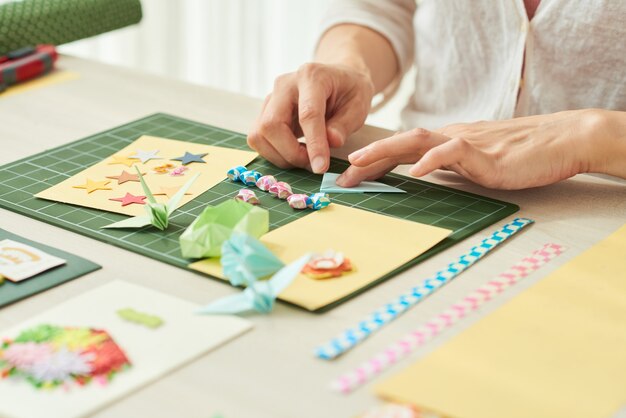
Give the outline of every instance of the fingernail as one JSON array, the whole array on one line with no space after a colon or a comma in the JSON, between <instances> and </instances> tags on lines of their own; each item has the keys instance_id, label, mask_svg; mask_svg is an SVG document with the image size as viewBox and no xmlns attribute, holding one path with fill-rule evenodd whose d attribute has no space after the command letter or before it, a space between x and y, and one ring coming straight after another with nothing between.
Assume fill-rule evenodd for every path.
<instances>
[{"instance_id":1,"label":"fingernail","mask_svg":"<svg viewBox=\"0 0 626 418\"><path fill-rule=\"evenodd\" d=\"M311 165L313 172L319 174L323 172L325 165L326 162L323 156L317 156L312 160Z\"/></svg>"},{"instance_id":2,"label":"fingernail","mask_svg":"<svg viewBox=\"0 0 626 418\"><path fill-rule=\"evenodd\" d=\"M350 161L356 161L362 157L367 151L365 148L362 148L350 154L348 157Z\"/></svg>"},{"instance_id":3,"label":"fingernail","mask_svg":"<svg viewBox=\"0 0 626 418\"><path fill-rule=\"evenodd\" d=\"M345 180L345 176L346 175L342 174L336 179L336 184L339 186L344 187L343 184Z\"/></svg>"}]
</instances>

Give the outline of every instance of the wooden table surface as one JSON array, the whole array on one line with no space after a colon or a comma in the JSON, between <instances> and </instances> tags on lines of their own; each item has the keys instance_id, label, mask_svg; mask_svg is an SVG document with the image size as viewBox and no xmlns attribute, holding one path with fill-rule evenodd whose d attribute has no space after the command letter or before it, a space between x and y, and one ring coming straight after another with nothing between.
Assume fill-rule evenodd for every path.
<instances>
[{"instance_id":1,"label":"wooden table surface","mask_svg":"<svg viewBox=\"0 0 626 418\"><path fill-rule=\"evenodd\" d=\"M518 215L535 219L535 224L366 342L338 361L326 362L313 357L313 349L382 304L444 266L460 253L513 217L501 222L325 314L312 314L280 304L270 316L252 316L253 330L99 412L96 417L209 417L219 412L226 418L290 418L353 417L379 402L367 386L346 397L328 391L329 380L361 362L480 284L485 282L543 243L554 242L569 246L569 251L470 318L458 324L414 354L411 359L419 358L557 267L597 242L626 222L626 183L592 176L579 176L552 186L522 191L491 191L471 184L452 174L444 172L425 177L430 181L516 203L522 208ZM163 112L241 132L248 132L260 108L260 100L66 56L60 59L58 67L81 74L77 79L0 99L0 165L157 112ZM237 291L227 285L23 216L0 209L0 227L30 239L63 249L99 263L103 269L0 310L0 329L6 328L88 290L115 279L121 279L159 290L196 303L203 303ZM340 156L365 143L385 136L388 131L366 127L351 138L346 148L335 153ZM383 376L399 370L397 365Z\"/></svg>"}]
</instances>

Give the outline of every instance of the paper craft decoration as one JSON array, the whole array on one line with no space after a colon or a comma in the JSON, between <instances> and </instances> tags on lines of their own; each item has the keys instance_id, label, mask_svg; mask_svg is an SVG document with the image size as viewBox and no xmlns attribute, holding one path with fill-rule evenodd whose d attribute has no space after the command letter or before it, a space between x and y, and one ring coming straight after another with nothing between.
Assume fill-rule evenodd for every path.
<instances>
[{"instance_id":1,"label":"paper craft decoration","mask_svg":"<svg viewBox=\"0 0 626 418\"><path fill-rule=\"evenodd\" d=\"M231 199L215 206L207 206L204 210L183 233L179 239L183 257L190 258L217 257L221 254L222 244L229 239L233 231L244 232L257 238L269 231L269 211L237 199Z\"/></svg>"},{"instance_id":2,"label":"paper craft decoration","mask_svg":"<svg viewBox=\"0 0 626 418\"><path fill-rule=\"evenodd\" d=\"M79 277L100 268L100 266L87 260L77 256L24 238L4 230L0 229L0 240L9 240L18 242L46 253L59 259L66 260L65 264L56 267L42 272L32 279L15 282L5 281L0 290L0 307L7 305Z\"/></svg>"},{"instance_id":3,"label":"paper craft decoration","mask_svg":"<svg viewBox=\"0 0 626 418\"><path fill-rule=\"evenodd\" d=\"M163 324L163 320L159 316L152 315L145 313L139 312L131 308L125 308L117 311L118 316L128 321L143 325L147 327L155 329L159 327Z\"/></svg>"},{"instance_id":4,"label":"paper craft decoration","mask_svg":"<svg viewBox=\"0 0 626 418\"><path fill-rule=\"evenodd\" d=\"M19 282L34 276L42 272L67 263L64 259L50 255L38 249L10 239L0 240L0 274L13 282Z\"/></svg>"},{"instance_id":5,"label":"paper craft decoration","mask_svg":"<svg viewBox=\"0 0 626 418\"><path fill-rule=\"evenodd\" d=\"M273 230L261 237L260 241L265 245L285 263L290 263L308 252L322 252L328 249L329 241L336 248L340 248L359 269L337 280L314 280L301 273L288 288L279 295L281 299L301 306L310 310L315 310L347 296L369 285L425 251L449 235L450 231L445 229L395 218L333 203L326 209L313 212L286 225ZM190 268L224 279L218 259L207 259L190 264Z\"/></svg>"},{"instance_id":6,"label":"paper craft decoration","mask_svg":"<svg viewBox=\"0 0 626 418\"><path fill-rule=\"evenodd\" d=\"M79 295L14 327L0 331L0 342L4 338L14 340L24 331L42 324L51 324L80 329L104 329L121 349L132 364L130 368L119 373L105 386L94 384L71 388L67 391L61 389L46 391L38 390L20 380L8 378L0 380L0 416L8 418L71 418L88 416L121 398L146 385L250 329L252 324L245 319L229 316L202 316L194 314L198 305L146 288L120 281L114 281ZM129 307L162 318L163 324L158 328L152 329L124 320L116 312Z\"/></svg>"},{"instance_id":7,"label":"paper craft decoration","mask_svg":"<svg viewBox=\"0 0 626 418\"><path fill-rule=\"evenodd\" d=\"M80 189L85 189L89 195L90 194L95 191L100 190L112 190L112 188L107 186L111 181L94 181L88 178L87 178L85 183L83 184L72 186L73 188Z\"/></svg>"},{"instance_id":8,"label":"paper craft decoration","mask_svg":"<svg viewBox=\"0 0 626 418\"><path fill-rule=\"evenodd\" d=\"M131 156L131 158L138 159L144 164L152 159L162 159L162 157L158 157L159 150L153 150L149 151L137 150L135 154Z\"/></svg>"},{"instance_id":9,"label":"paper craft decoration","mask_svg":"<svg viewBox=\"0 0 626 418\"><path fill-rule=\"evenodd\" d=\"M118 374L129 368L131 364L123 350L105 330L82 327L68 327L46 324L42 324L22 331L15 339L5 339L0 345L0 378L13 380L16 385L20 380L39 389L52 389L62 386L71 391L72 386L85 386L95 381L101 385L106 385Z\"/></svg>"},{"instance_id":10,"label":"paper craft decoration","mask_svg":"<svg viewBox=\"0 0 626 418\"><path fill-rule=\"evenodd\" d=\"M333 359L346 352L383 327L452 280L499 245L528 225L531 225L535 221L525 218L517 218L512 222L507 224L482 241L432 277L423 280L421 284L412 288L408 292L404 293L375 311L355 326L346 330L338 336L316 349L316 355L322 359Z\"/></svg>"},{"instance_id":11,"label":"paper craft decoration","mask_svg":"<svg viewBox=\"0 0 626 418\"><path fill-rule=\"evenodd\" d=\"M173 158L171 159L174 160L181 161L182 165L187 165L193 162L201 163L205 163L207 162L203 159L208 153L195 154L185 151L184 155L179 157Z\"/></svg>"},{"instance_id":12,"label":"paper craft decoration","mask_svg":"<svg viewBox=\"0 0 626 418\"><path fill-rule=\"evenodd\" d=\"M225 172L234 165L240 164L246 165L258 155L253 152L186 142L149 136L143 136L116 152L110 157L35 195L39 198L77 205L133 216L143 215L145 211L142 205L133 204L125 206L108 199L123 196L127 193L137 196L145 195L139 182L130 180L119 184L113 177L121 175L124 179L123 170L134 175L136 167L140 169L150 190L157 192L163 187L180 189L189 177L199 173L201 175L188 191L190 194L183 197L177 206L182 206L214 186L226 178ZM168 175L183 163L172 158L183 156L186 152L201 156L204 163L192 162L185 166L189 169L182 175ZM105 182L108 177L109 183L87 194L88 189L78 189L73 186L87 186L86 180L89 179L93 182ZM157 155L163 159L146 159L145 151L158 151ZM157 202L165 202L167 197L158 197ZM136 155L144 157L145 163L139 158L129 158ZM170 164L169 168L156 169Z\"/></svg>"},{"instance_id":13,"label":"paper craft decoration","mask_svg":"<svg viewBox=\"0 0 626 418\"><path fill-rule=\"evenodd\" d=\"M124 206L131 204L138 204L143 205L145 204L145 200L147 196L137 196L133 195L130 193L126 193L126 195L122 197L114 198L110 198L110 200L114 201L121 202L121 205Z\"/></svg>"},{"instance_id":14,"label":"paper craft decoration","mask_svg":"<svg viewBox=\"0 0 626 418\"><path fill-rule=\"evenodd\" d=\"M367 192L378 193L407 193L404 190L375 181L362 181L359 185L349 188L345 188L337 185L336 181L340 174L327 172L323 176L320 191L328 193L363 193Z\"/></svg>"},{"instance_id":15,"label":"paper craft decoration","mask_svg":"<svg viewBox=\"0 0 626 418\"><path fill-rule=\"evenodd\" d=\"M345 257L342 253L333 250L329 250L321 254L316 254L312 256L310 260L305 266L302 271L306 276L319 280L340 277L344 274L353 271L353 266L349 259Z\"/></svg>"},{"instance_id":16,"label":"paper craft decoration","mask_svg":"<svg viewBox=\"0 0 626 418\"><path fill-rule=\"evenodd\" d=\"M268 276L280 270L284 265L276 256L259 241L253 237L247 234L239 232L233 232L232 236L222 245L222 253L221 260L224 276L235 286L239 286L246 285L260 279Z\"/></svg>"},{"instance_id":17,"label":"paper craft decoration","mask_svg":"<svg viewBox=\"0 0 626 418\"><path fill-rule=\"evenodd\" d=\"M247 287L242 292L219 299L197 310L197 313L206 314L235 314L256 311L262 313L268 313L272 311L275 300L281 292L285 290L300 273L302 269L310 259L311 254L306 254L280 270L270 279L261 281L257 280L247 283Z\"/></svg>"},{"instance_id":18,"label":"paper craft decoration","mask_svg":"<svg viewBox=\"0 0 626 418\"><path fill-rule=\"evenodd\" d=\"M118 175L106 176L106 178L111 179L117 180L117 184L120 185L130 181L137 182L140 182L138 174L134 174L130 173L125 170L122 170L121 174ZM143 175L146 173L140 173Z\"/></svg>"},{"instance_id":19,"label":"paper craft decoration","mask_svg":"<svg viewBox=\"0 0 626 418\"><path fill-rule=\"evenodd\" d=\"M143 190L146 195L141 197L133 196L129 198L127 196L121 199L110 199L121 201L123 206L133 203L139 203L144 204L143 200L147 197L148 203L144 205L146 214L142 216L138 216L111 224L102 228L140 228L148 225L152 225L160 230L164 230L168 227L171 214L175 211L183 197L197 179L199 174L189 179L174 195L167 203L163 203L157 202L151 191L148 187L138 169L137 172Z\"/></svg>"},{"instance_id":20,"label":"paper craft decoration","mask_svg":"<svg viewBox=\"0 0 626 418\"><path fill-rule=\"evenodd\" d=\"M580 418L611 418L626 401L626 356L623 351L626 346L626 281L623 276L626 268L626 224L619 230L572 260L454 338L440 348L376 387L377 394L396 401L407 402L442 415L458 418L552 418L557 417Z\"/></svg>"},{"instance_id":21,"label":"paper craft decoration","mask_svg":"<svg viewBox=\"0 0 626 418\"><path fill-rule=\"evenodd\" d=\"M565 248L556 244L546 244L531 255L518 262L494 279L470 293L460 301L454 304L443 312L429 320L422 325L362 364L354 370L343 375L331 383L331 388L342 393L349 393L384 371L389 367L407 356L412 352L426 343L446 329L462 319L468 314L476 310L483 304L489 301L501 293L507 288L515 284L563 252Z\"/></svg>"}]
</instances>

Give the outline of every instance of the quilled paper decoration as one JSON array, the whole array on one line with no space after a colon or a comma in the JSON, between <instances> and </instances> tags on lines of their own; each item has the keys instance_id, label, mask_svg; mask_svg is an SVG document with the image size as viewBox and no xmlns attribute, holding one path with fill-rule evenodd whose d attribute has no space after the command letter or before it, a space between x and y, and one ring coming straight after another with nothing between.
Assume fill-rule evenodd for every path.
<instances>
[{"instance_id":1,"label":"quilled paper decoration","mask_svg":"<svg viewBox=\"0 0 626 418\"><path fill-rule=\"evenodd\" d=\"M246 167L244 166L237 166L232 168L227 171L227 177L234 182L240 181L240 177L242 173L248 171Z\"/></svg>"},{"instance_id":2,"label":"quilled paper decoration","mask_svg":"<svg viewBox=\"0 0 626 418\"><path fill-rule=\"evenodd\" d=\"M153 168L154 173L159 174L166 174L168 173L175 168L175 165L170 163L166 163L164 164Z\"/></svg>"},{"instance_id":3,"label":"quilled paper decoration","mask_svg":"<svg viewBox=\"0 0 626 418\"><path fill-rule=\"evenodd\" d=\"M4 339L0 345L0 378L9 379L21 379L39 389L52 389L60 386L67 387L74 385L84 386L94 381L104 385L111 381L117 374L129 368L131 363L124 352L105 330L82 327L64 327L53 325L44 324L25 330L14 339Z\"/></svg>"},{"instance_id":4,"label":"quilled paper decoration","mask_svg":"<svg viewBox=\"0 0 626 418\"><path fill-rule=\"evenodd\" d=\"M302 273L311 278L319 280L339 277L349 272L353 271L353 267L351 261L342 254L333 250L329 250L322 254L315 254L303 268Z\"/></svg>"},{"instance_id":5,"label":"quilled paper decoration","mask_svg":"<svg viewBox=\"0 0 626 418\"><path fill-rule=\"evenodd\" d=\"M251 204L256 205L260 204L260 201L256 195L254 191L247 189L240 189L236 197L235 198Z\"/></svg>"},{"instance_id":6,"label":"quilled paper decoration","mask_svg":"<svg viewBox=\"0 0 626 418\"><path fill-rule=\"evenodd\" d=\"M290 207L294 209L300 210L307 209L311 203L311 200L309 196L305 194L293 194L287 197L287 201Z\"/></svg>"},{"instance_id":7,"label":"quilled paper decoration","mask_svg":"<svg viewBox=\"0 0 626 418\"><path fill-rule=\"evenodd\" d=\"M116 312L119 317L127 321L143 325L149 328L155 329L161 326L164 322L160 317L137 311L131 308L124 308L126 309L121 309Z\"/></svg>"},{"instance_id":8,"label":"quilled paper decoration","mask_svg":"<svg viewBox=\"0 0 626 418\"><path fill-rule=\"evenodd\" d=\"M179 176L183 176L184 174L189 168L185 166L180 166L173 169L169 172L169 175L175 177Z\"/></svg>"}]
</instances>

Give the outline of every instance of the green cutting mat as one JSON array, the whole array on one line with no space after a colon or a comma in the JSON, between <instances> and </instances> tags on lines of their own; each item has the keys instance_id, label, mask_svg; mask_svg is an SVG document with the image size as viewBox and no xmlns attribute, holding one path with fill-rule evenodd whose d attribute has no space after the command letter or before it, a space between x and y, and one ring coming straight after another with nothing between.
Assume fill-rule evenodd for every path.
<instances>
[{"instance_id":1,"label":"green cutting mat","mask_svg":"<svg viewBox=\"0 0 626 418\"><path fill-rule=\"evenodd\" d=\"M0 285L0 308L77 278L101 268L101 266L83 258L61 250L36 242L27 239L2 229L0 229L0 240L9 239L38 249L49 254L66 260L65 264L43 272L31 278L15 283L5 279L4 284Z\"/></svg>"},{"instance_id":2,"label":"green cutting mat","mask_svg":"<svg viewBox=\"0 0 626 418\"><path fill-rule=\"evenodd\" d=\"M148 228L137 230L99 229L103 226L127 218L123 215L34 198L33 195L57 183L110 156L141 136L148 135L231 148L248 149L244 135L166 114L155 114L127 124L0 167L0 206L5 208L112 244L185 269L189 262L181 256L178 240L181 233L208 204L215 205L234 196L242 185L226 180L185 205L172 216L169 228L165 231ZM380 181L407 190L407 194L333 194L331 198L333 202L355 207L386 215L451 229L455 232L439 244L409 263L374 282L370 287L431 256L519 210L516 205L390 173ZM260 157L247 167L272 175L291 185L296 193L311 193L319 190L322 177L303 170L281 170ZM311 212L292 210L285 201L276 199L265 193L258 192L262 206L270 211L270 228L275 229ZM347 166L346 162L333 159L330 172L342 172ZM353 294L320 310L326 310L357 294Z\"/></svg>"}]
</instances>

